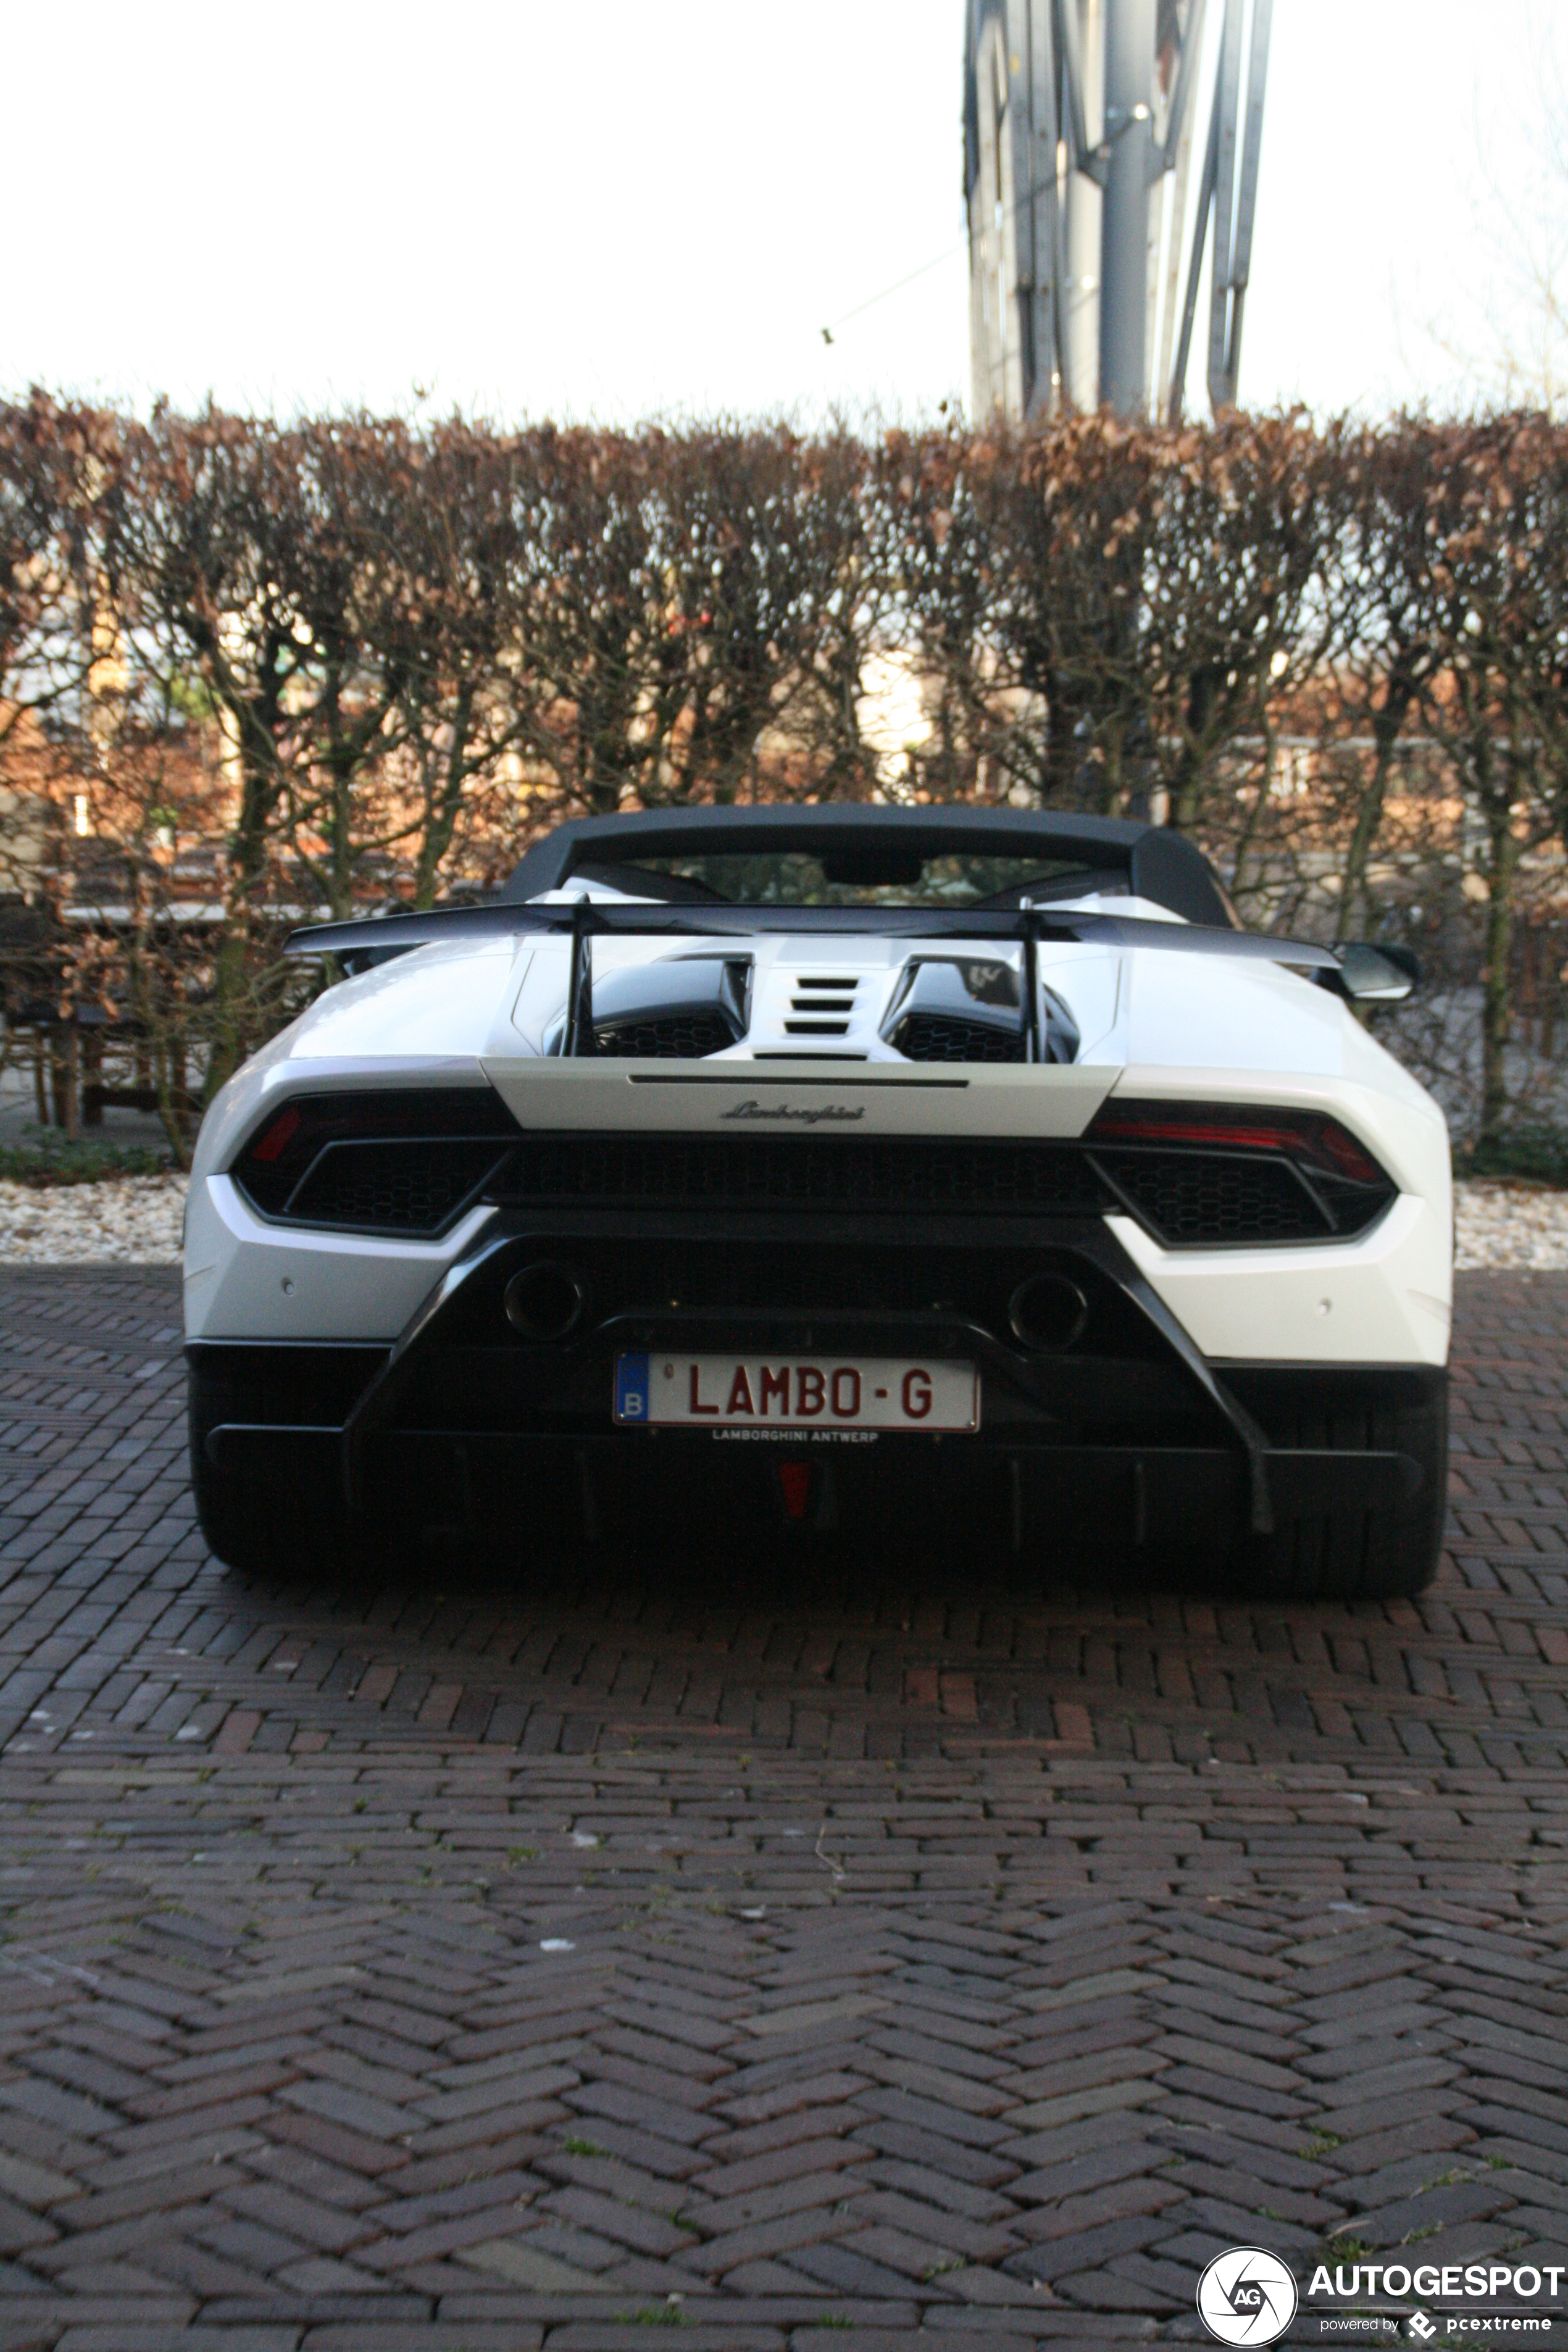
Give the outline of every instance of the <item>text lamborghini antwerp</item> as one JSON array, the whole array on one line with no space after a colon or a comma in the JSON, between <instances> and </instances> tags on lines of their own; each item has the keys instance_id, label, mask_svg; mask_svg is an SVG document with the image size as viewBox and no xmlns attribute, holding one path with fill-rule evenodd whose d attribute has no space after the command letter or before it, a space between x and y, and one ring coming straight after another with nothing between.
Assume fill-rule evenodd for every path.
<instances>
[{"instance_id":1,"label":"text lamborghini antwerp","mask_svg":"<svg viewBox=\"0 0 1568 2352\"><path fill-rule=\"evenodd\" d=\"M1433 1571L1443 1507L1451 1245L1447 1130L1436 1105L1364 1031L1346 998L1406 992L1400 960L1242 933L1200 853L1167 830L1017 812L842 807L658 813L564 824L529 855L494 903L319 928L290 943L351 971L219 1095L203 1129L190 1194L185 1264L193 1470L205 1536L227 1561L384 1554L420 1536L524 1549L542 1534L722 1527L739 1547L764 1521L888 1538L910 1526L1037 1559L1198 1554L1276 1592L1385 1595L1418 1591Z\"/></svg>"}]
</instances>

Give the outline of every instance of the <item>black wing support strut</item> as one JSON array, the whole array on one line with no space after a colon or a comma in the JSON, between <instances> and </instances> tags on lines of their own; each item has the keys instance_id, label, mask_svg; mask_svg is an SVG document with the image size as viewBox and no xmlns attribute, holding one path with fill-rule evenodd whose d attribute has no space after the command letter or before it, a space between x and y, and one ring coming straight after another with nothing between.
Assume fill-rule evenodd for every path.
<instances>
[{"instance_id":1,"label":"black wing support strut","mask_svg":"<svg viewBox=\"0 0 1568 2352\"><path fill-rule=\"evenodd\" d=\"M1026 900L1022 911L1023 951L1022 956L1021 1019L1024 1040L1024 1058L1026 1063L1037 1063L1045 1059L1041 1033L1038 975L1038 939L1034 925L1032 906Z\"/></svg>"},{"instance_id":2,"label":"black wing support strut","mask_svg":"<svg viewBox=\"0 0 1568 2352\"><path fill-rule=\"evenodd\" d=\"M572 942L566 1020L561 1050L564 1056L595 1055L596 1048L592 1000L592 964L593 902L585 892L578 898L574 908L571 932Z\"/></svg>"}]
</instances>

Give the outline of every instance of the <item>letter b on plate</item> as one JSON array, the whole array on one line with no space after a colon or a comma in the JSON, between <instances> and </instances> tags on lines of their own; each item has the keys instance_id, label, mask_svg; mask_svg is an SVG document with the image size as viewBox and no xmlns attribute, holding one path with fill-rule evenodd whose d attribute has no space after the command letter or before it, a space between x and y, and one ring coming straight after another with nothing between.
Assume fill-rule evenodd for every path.
<instances>
[{"instance_id":1,"label":"letter b on plate","mask_svg":"<svg viewBox=\"0 0 1568 2352\"><path fill-rule=\"evenodd\" d=\"M624 1422L647 1421L649 1415L648 1357L645 1355L625 1355L618 1360L616 1412L617 1420Z\"/></svg>"}]
</instances>

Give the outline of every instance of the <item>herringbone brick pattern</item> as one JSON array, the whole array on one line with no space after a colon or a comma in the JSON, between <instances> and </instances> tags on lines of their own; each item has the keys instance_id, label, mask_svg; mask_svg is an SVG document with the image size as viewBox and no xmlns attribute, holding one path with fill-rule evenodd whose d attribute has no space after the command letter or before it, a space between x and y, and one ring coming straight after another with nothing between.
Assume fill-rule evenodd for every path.
<instances>
[{"instance_id":1,"label":"herringbone brick pattern","mask_svg":"<svg viewBox=\"0 0 1568 2352\"><path fill-rule=\"evenodd\" d=\"M1420 1604L1284 1610L1155 1591L1038 1590L984 1559L944 1577L866 1561L790 1584L705 1541L695 1567L603 1560L474 1568L382 1589L247 1584L204 1556L184 1491L176 1285L162 1275L13 1275L0 1288L0 2352L520 2352L641 2345L651 2323L693 2346L805 2351L830 2325L864 2347L925 2336L987 2347L1193 2339L1195 2273L1224 2245L1262 2242L1294 2259L1410 2245L1446 2262L1523 2248L1561 2263L1567 2236L1568 1828L1568 1277L1463 1279L1451 1557Z\"/></svg>"}]
</instances>

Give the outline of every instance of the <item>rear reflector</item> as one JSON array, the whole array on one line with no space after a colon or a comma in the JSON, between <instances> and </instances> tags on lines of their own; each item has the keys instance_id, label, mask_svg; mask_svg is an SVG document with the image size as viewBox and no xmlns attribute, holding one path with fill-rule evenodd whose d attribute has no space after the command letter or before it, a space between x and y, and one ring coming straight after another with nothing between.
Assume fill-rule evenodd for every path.
<instances>
[{"instance_id":1,"label":"rear reflector","mask_svg":"<svg viewBox=\"0 0 1568 2352\"><path fill-rule=\"evenodd\" d=\"M793 1520L804 1519L809 1504L811 1478L810 1464L804 1462L787 1461L777 1465L777 1476L786 1516Z\"/></svg>"}]
</instances>

